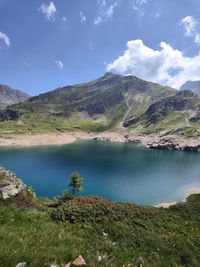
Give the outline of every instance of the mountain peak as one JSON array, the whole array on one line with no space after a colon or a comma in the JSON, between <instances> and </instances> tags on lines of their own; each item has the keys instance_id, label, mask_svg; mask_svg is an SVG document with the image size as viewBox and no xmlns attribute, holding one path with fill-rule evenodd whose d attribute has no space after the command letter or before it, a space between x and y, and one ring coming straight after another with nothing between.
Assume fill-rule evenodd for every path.
<instances>
[{"instance_id":1,"label":"mountain peak","mask_svg":"<svg viewBox=\"0 0 200 267\"><path fill-rule=\"evenodd\" d=\"M2 84L0 84L0 109L7 107L9 105L11 105L17 103L22 102L26 100L31 97L29 95L19 90L13 89L10 87L6 85Z\"/></svg>"},{"instance_id":2,"label":"mountain peak","mask_svg":"<svg viewBox=\"0 0 200 267\"><path fill-rule=\"evenodd\" d=\"M114 72L106 72L104 76L103 77L103 78L107 78L119 76L123 76L122 75L113 73Z\"/></svg>"},{"instance_id":3,"label":"mountain peak","mask_svg":"<svg viewBox=\"0 0 200 267\"><path fill-rule=\"evenodd\" d=\"M186 81L180 88L181 91L187 90L191 90L192 91L200 96L200 80L196 80L198 81Z\"/></svg>"}]
</instances>

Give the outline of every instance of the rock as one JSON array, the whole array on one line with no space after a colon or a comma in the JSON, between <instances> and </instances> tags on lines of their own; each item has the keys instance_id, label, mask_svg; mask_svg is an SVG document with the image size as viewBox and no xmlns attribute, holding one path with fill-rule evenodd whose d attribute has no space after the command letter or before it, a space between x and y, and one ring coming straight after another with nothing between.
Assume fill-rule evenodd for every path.
<instances>
[{"instance_id":1,"label":"rock","mask_svg":"<svg viewBox=\"0 0 200 267\"><path fill-rule=\"evenodd\" d=\"M130 143L139 144L142 142L138 139L129 139L131 138L127 139L126 143L127 142Z\"/></svg>"},{"instance_id":2,"label":"rock","mask_svg":"<svg viewBox=\"0 0 200 267\"><path fill-rule=\"evenodd\" d=\"M104 232L103 231L103 236L108 236L108 234Z\"/></svg>"},{"instance_id":3,"label":"rock","mask_svg":"<svg viewBox=\"0 0 200 267\"><path fill-rule=\"evenodd\" d=\"M127 128L128 127L133 124L137 122L138 118L134 117L128 120L123 123L123 127Z\"/></svg>"},{"instance_id":4,"label":"rock","mask_svg":"<svg viewBox=\"0 0 200 267\"><path fill-rule=\"evenodd\" d=\"M0 198L5 199L9 198L18 194L25 189L26 185L19 179L17 179L16 175L13 173L9 171L8 171L1 167L0 170Z\"/></svg>"},{"instance_id":5,"label":"rock","mask_svg":"<svg viewBox=\"0 0 200 267\"><path fill-rule=\"evenodd\" d=\"M77 258L73 261L73 265L77 266L81 266L86 265L86 263L82 256L80 254L78 258Z\"/></svg>"},{"instance_id":6,"label":"rock","mask_svg":"<svg viewBox=\"0 0 200 267\"><path fill-rule=\"evenodd\" d=\"M106 261L108 260L108 255L106 251L105 253L101 255L102 254L98 254L98 260L99 262L103 260Z\"/></svg>"},{"instance_id":7,"label":"rock","mask_svg":"<svg viewBox=\"0 0 200 267\"><path fill-rule=\"evenodd\" d=\"M147 147L154 149L158 149L173 150L185 151L200 152L200 146L199 142L188 142L188 140L182 140L182 141L174 139L166 138L161 138L155 140L150 143L148 143Z\"/></svg>"},{"instance_id":8,"label":"rock","mask_svg":"<svg viewBox=\"0 0 200 267\"><path fill-rule=\"evenodd\" d=\"M98 261L101 261L102 259L101 255L98 256Z\"/></svg>"},{"instance_id":9,"label":"rock","mask_svg":"<svg viewBox=\"0 0 200 267\"><path fill-rule=\"evenodd\" d=\"M108 258L108 254L105 252L102 256L102 260L105 260L105 262Z\"/></svg>"},{"instance_id":10,"label":"rock","mask_svg":"<svg viewBox=\"0 0 200 267\"><path fill-rule=\"evenodd\" d=\"M184 151L191 151L196 152L200 152L200 145L192 145L194 146L185 145L183 148Z\"/></svg>"},{"instance_id":11,"label":"rock","mask_svg":"<svg viewBox=\"0 0 200 267\"><path fill-rule=\"evenodd\" d=\"M20 263L19 263L15 266L18 267L24 267L26 264L26 262L22 262Z\"/></svg>"}]
</instances>

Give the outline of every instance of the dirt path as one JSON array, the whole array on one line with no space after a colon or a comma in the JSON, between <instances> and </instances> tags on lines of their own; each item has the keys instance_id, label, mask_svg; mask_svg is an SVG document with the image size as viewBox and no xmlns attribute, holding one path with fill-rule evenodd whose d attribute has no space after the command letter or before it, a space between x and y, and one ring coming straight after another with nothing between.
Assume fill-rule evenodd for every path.
<instances>
[{"instance_id":1,"label":"dirt path","mask_svg":"<svg viewBox=\"0 0 200 267\"><path fill-rule=\"evenodd\" d=\"M124 116L120 122L118 126L118 127L123 128L124 128L123 125L126 120L126 119L128 116L132 108L132 106L130 106L128 102L129 102L131 96L129 95L127 99L126 100L126 104L128 109L127 110Z\"/></svg>"}]
</instances>

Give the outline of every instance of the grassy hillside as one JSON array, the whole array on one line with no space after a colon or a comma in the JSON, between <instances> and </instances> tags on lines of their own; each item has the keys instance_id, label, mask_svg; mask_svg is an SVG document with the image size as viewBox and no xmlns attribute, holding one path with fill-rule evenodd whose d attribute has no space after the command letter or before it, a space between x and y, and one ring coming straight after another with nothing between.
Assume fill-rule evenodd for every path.
<instances>
[{"instance_id":1,"label":"grassy hillside","mask_svg":"<svg viewBox=\"0 0 200 267\"><path fill-rule=\"evenodd\" d=\"M148 134L153 133L166 135L169 134L174 134L183 136L188 137L195 137L200 136L200 98L194 93L190 91L179 91L176 95L164 98L150 105L148 109L141 115L137 116L130 120L127 120L124 125L129 128L130 131L134 131L140 133L144 133Z\"/></svg>"},{"instance_id":2,"label":"grassy hillside","mask_svg":"<svg viewBox=\"0 0 200 267\"><path fill-rule=\"evenodd\" d=\"M102 77L88 83L60 88L32 98L22 103L10 107L0 113L0 134L13 133L30 133L54 131L73 130L96 131L103 131L108 129L121 128L125 120L133 116L140 115L153 103L167 96L174 95L176 91L174 89L145 81L133 76L124 76L111 73L107 73Z\"/></svg>"},{"instance_id":3,"label":"grassy hillside","mask_svg":"<svg viewBox=\"0 0 200 267\"><path fill-rule=\"evenodd\" d=\"M88 266L108 266L112 267L121 266L150 266L154 267L179 266L199 266L200 258L200 195L195 195L191 196L187 199L187 203L179 204L168 209L138 206L132 204L114 203L108 201L95 198L82 198L74 199L62 204L57 203L56 201L48 201L36 199L26 192L3 203L0 203L0 236L1 240L0 253L0 266L8 267L15 266L19 262L26 262L28 266L50 266L52 263L61 266L73 260L81 254L85 260Z\"/></svg>"}]
</instances>

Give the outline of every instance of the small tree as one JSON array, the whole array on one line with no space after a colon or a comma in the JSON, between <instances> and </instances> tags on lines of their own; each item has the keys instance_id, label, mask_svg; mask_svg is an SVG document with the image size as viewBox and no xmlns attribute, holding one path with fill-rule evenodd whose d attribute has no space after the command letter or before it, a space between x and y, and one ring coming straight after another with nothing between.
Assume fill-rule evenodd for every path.
<instances>
[{"instance_id":1,"label":"small tree","mask_svg":"<svg viewBox=\"0 0 200 267\"><path fill-rule=\"evenodd\" d=\"M75 171L75 172L72 173L70 177L69 186L70 187L72 188L72 192L73 196L77 195L75 194L79 192L83 192L83 189L84 191L82 184L83 186L83 181L85 180L81 177L79 173Z\"/></svg>"}]
</instances>

